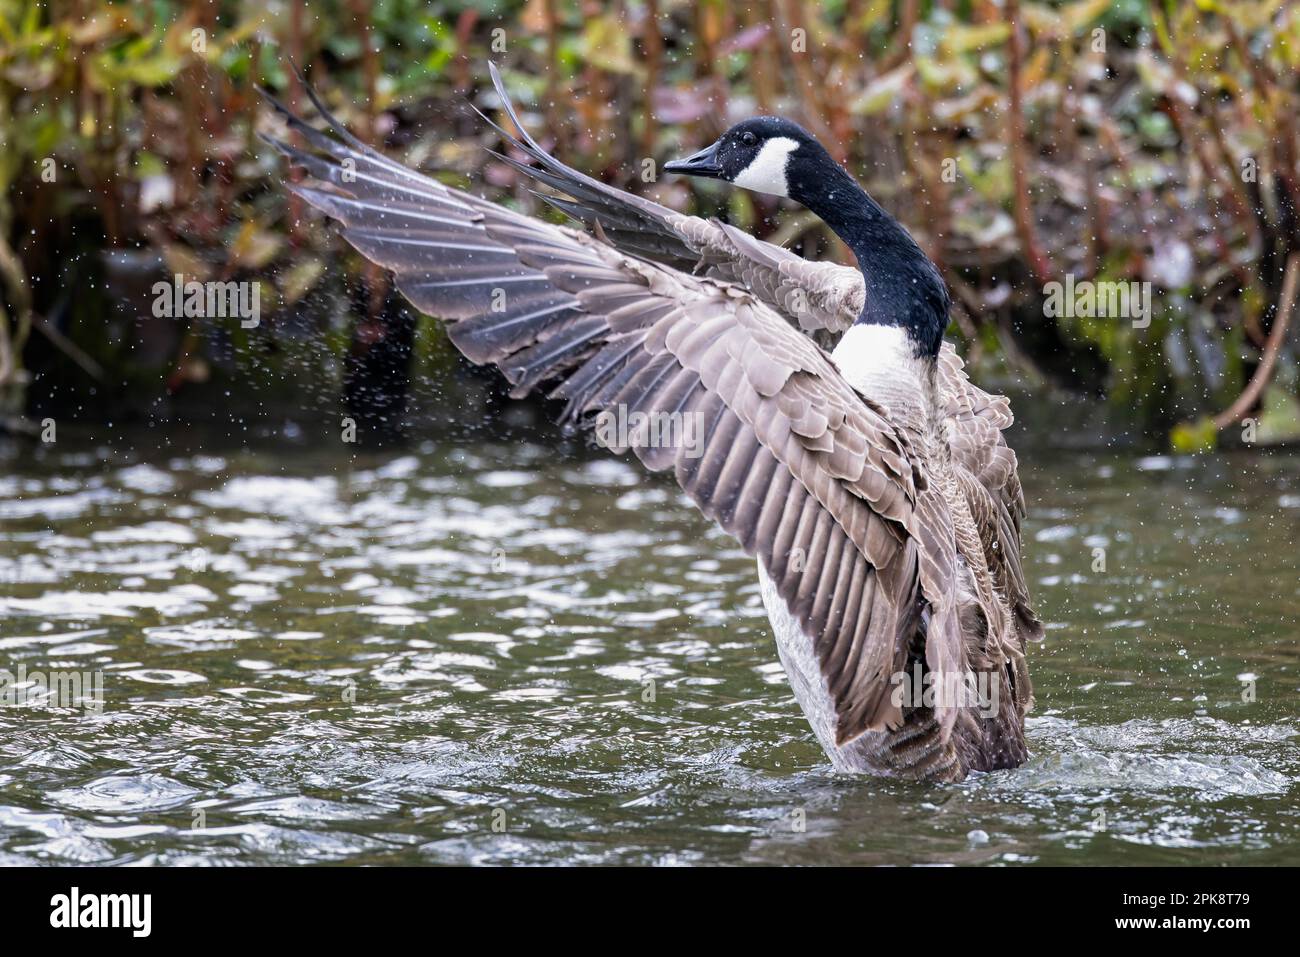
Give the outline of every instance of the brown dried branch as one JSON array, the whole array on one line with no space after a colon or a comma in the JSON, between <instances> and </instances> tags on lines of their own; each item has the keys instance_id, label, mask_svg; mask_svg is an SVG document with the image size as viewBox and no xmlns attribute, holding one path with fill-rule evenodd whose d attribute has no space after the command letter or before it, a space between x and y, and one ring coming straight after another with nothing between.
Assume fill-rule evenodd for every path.
<instances>
[{"instance_id":1,"label":"brown dried branch","mask_svg":"<svg viewBox=\"0 0 1300 957\"><path fill-rule=\"evenodd\" d=\"M1006 0L1005 19L1011 31L1008 41L1008 69L1009 75L1007 133L1007 147L1009 151L1013 183L1013 216L1019 241L1031 271L1037 281L1046 285L1054 276L1054 267L1040 244L1033 218L1033 211L1028 191L1028 175L1026 166L1022 84L1023 38L1021 33L1019 0Z\"/></svg>"},{"instance_id":2,"label":"brown dried branch","mask_svg":"<svg viewBox=\"0 0 1300 957\"><path fill-rule=\"evenodd\" d=\"M1239 421L1255 406L1271 377L1294 310L1298 282L1300 282L1300 253L1292 253L1288 260L1279 304L1260 363L1246 388L1227 410L1214 417L1213 422L1217 430L1222 430Z\"/></svg>"},{"instance_id":3,"label":"brown dried branch","mask_svg":"<svg viewBox=\"0 0 1300 957\"><path fill-rule=\"evenodd\" d=\"M642 39L644 48L646 68L646 90L642 133L641 152L642 158L654 157L658 129L654 113L654 96L660 84L660 79L664 46L659 21L659 0L646 0Z\"/></svg>"}]
</instances>

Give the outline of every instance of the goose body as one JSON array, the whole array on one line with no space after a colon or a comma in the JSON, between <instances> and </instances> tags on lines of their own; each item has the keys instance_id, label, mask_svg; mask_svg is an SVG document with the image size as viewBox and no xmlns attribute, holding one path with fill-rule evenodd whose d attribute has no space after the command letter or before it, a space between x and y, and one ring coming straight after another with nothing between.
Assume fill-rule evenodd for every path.
<instances>
[{"instance_id":1,"label":"goose body","mask_svg":"<svg viewBox=\"0 0 1300 957\"><path fill-rule=\"evenodd\" d=\"M580 426L617 410L647 417L692 416L700 442L652 442L631 435L627 447L652 471L670 470L690 499L756 558L763 601L795 696L832 763L841 770L932 780L959 780L970 771L1014 767L1026 758L1022 721L1032 699L1024 657L1027 642L1041 635L1020 568L1020 521L1025 511L1014 456L1000 433L1011 421L1007 401L971 385L953 348L943 340L949 298L937 271L912 240L805 131L783 119L763 117L739 123L708 149L664 169L794 198L825 220L854 250L860 269L813 262L716 221L681 214L578 173L541 150L519 123L493 66L493 80L520 138L498 130L515 152L499 159L551 188L544 199L590 229L556 227L443 185L383 156L343 130L309 89L309 95L336 139L270 101L311 149L267 139L318 183L287 187L342 224L344 237L366 257L392 271L399 289L421 310L448 321L451 341L474 362L496 364L520 395L545 384L568 403L563 421Z\"/></svg>"}]
</instances>

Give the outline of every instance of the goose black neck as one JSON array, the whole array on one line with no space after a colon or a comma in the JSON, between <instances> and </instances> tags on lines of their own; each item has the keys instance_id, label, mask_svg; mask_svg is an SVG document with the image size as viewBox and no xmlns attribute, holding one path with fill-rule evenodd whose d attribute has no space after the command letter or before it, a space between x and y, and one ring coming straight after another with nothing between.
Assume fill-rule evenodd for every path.
<instances>
[{"instance_id":1,"label":"goose black neck","mask_svg":"<svg viewBox=\"0 0 1300 957\"><path fill-rule=\"evenodd\" d=\"M921 355L937 356L948 321L949 295L938 270L903 227L860 187L856 181L827 155L817 170L795 170L790 177L790 195L820 218L852 249L865 282L865 304L857 322L902 327L908 332Z\"/></svg>"}]
</instances>

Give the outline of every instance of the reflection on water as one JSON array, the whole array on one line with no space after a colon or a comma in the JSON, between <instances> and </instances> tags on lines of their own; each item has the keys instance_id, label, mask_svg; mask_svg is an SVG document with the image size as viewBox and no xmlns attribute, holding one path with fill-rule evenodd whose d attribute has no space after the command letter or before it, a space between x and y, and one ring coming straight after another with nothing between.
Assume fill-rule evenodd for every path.
<instances>
[{"instance_id":1,"label":"reflection on water","mask_svg":"<svg viewBox=\"0 0 1300 957\"><path fill-rule=\"evenodd\" d=\"M1031 657L1039 705L1029 727L1030 766L941 788L843 777L832 774L795 705L775 656L749 559L693 511L675 488L620 461L568 457L543 444L433 446L385 456L300 450L175 455L147 435L106 447L12 448L0 486L0 670L103 673L103 707L0 706L0 863L419 862L856 863L1276 863L1294 860L1300 766L1297 532L1300 528L1300 460L1288 456L1132 459L1056 453L1027 456L1029 576L1050 631Z\"/></svg>"}]
</instances>

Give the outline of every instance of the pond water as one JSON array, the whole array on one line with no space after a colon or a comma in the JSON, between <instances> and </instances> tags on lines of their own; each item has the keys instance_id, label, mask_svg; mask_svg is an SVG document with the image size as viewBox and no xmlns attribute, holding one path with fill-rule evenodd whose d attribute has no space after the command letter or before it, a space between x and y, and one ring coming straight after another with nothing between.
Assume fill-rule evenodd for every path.
<instances>
[{"instance_id":1,"label":"pond water","mask_svg":"<svg viewBox=\"0 0 1300 957\"><path fill-rule=\"evenodd\" d=\"M0 477L0 669L86 674L88 696L102 679L102 709L41 700L0 704L0 863L726 863L731 864L1296 863L1300 844L1300 580L1300 458L1285 454L1185 459L1051 451L1025 453L1027 573L1049 632L1030 657L1038 704L1027 729L1033 755L1027 767L940 787L834 775L813 739L778 665L750 561L662 479L647 479L631 464L535 442L418 443L389 455L273 443L257 450L186 450L144 430L108 441L8 447Z\"/></svg>"}]
</instances>

